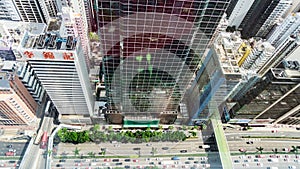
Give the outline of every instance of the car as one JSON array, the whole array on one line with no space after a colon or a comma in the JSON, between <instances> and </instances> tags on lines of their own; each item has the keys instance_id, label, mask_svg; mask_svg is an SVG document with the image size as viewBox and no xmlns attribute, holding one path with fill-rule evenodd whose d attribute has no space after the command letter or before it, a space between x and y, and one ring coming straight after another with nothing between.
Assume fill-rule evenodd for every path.
<instances>
[{"instance_id":1,"label":"car","mask_svg":"<svg viewBox=\"0 0 300 169\"><path fill-rule=\"evenodd\" d=\"M17 154L14 152L9 151L4 154L7 156L15 156Z\"/></svg>"},{"instance_id":2,"label":"car","mask_svg":"<svg viewBox=\"0 0 300 169\"><path fill-rule=\"evenodd\" d=\"M82 163L75 163L75 166L82 166Z\"/></svg>"},{"instance_id":3,"label":"car","mask_svg":"<svg viewBox=\"0 0 300 169\"><path fill-rule=\"evenodd\" d=\"M104 159L104 162L110 162L110 159Z\"/></svg>"},{"instance_id":4,"label":"car","mask_svg":"<svg viewBox=\"0 0 300 169\"><path fill-rule=\"evenodd\" d=\"M252 160L255 162L259 162L259 159L256 158Z\"/></svg>"},{"instance_id":5,"label":"car","mask_svg":"<svg viewBox=\"0 0 300 169\"><path fill-rule=\"evenodd\" d=\"M245 162L247 162L245 163L249 162L246 158L244 161Z\"/></svg>"},{"instance_id":6,"label":"car","mask_svg":"<svg viewBox=\"0 0 300 169\"><path fill-rule=\"evenodd\" d=\"M189 157L188 160L194 160L194 158L193 157Z\"/></svg>"},{"instance_id":7,"label":"car","mask_svg":"<svg viewBox=\"0 0 300 169\"><path fill-rule=\"evenodd\" d=\"M294 159L294 162L299 163L299 160L298 159Z\"/></svg>"},{"instance_id":8,"label":"car","mask_svg":"<svg viewBox=\"0 0 300 169\"><path fill-rule=\"evenodd\" d=\"M120 163L116 163L116 165L123 165L122 162L118 162Z\"/></svg>"},{"instance_id":9,"label":"car","mask_svg":"<svg viewBox=\"0 0 300 169\"><path fill-rule=\"evenodd\" d=\"M136 159L131 160L134 162L138 162L140 160Z\"/></svg>"},{"instance_id":10,"label":"car","mask_svg":"<svg viewBox=\"0 0 300 169\"><path fill-rule=\"evenodd\" d=\"M128 162L132 161L130 160L132 159L126 159L123 161Z\"/></svg>"},{"instance_id":11,"label":"car","mask_svg":"<svg viewBox=\"0 0 300 169\"><path fill-rule=\"evenodd\" d=\"M206 161L202 161L199 163L204 164L206 163ZM237 161L238 161L238 160L237 159Z\"/></svg>"},{"instance_id":12,"label":"car","mask_svg":"<svg viewBox=\"0 0 300 169\"><path fill-rule=\"evenodd\" d=\"M16 149L10 149L7 151L12 152L16 152Z\"/></svg>"},{"instance_id":13,"label":"car","mask_svg":"<svg viewBox=\"0 0 300 169\"><path fill-rule=\"evenodd\" d=\"M127 165L124 166L125 169L129 169L131 167Z\"/></svg>"},{"instance_id":14,"label":"car","mask_svg":"<svg viewBox=\"0 0 300 169\"><path fill-rule=\"evenodd\" d=\"M240 153L241 152L245 152L247 150L243 148L239 148Z\"/></svg>"},{"instance_id":15,"label":"car","mask_svg":"<svg viewBox=\"0 0 300 169\"><path fill-rule=\"evenodd\" d=\"M187 150L180 150L180 153L187 153Z\"/></svg>"},{"instance_id":16,"label":"car","mask_svg":"<svg viewBox=\"0 0 300 169\"><path fill-rule=\"evenodd\" d=\"M56 167L62 167L62 165L60 164L56 164Z\"/></svg>"},{"instance_id":17,"label":"car","mask_svg":"<svg viewBox=\"0 0 300 169\"><path fill-rule=\"evenodd\" d=\"M149 162L149 165L155 165L155 163L153 162Z\"/></svg>"},{"instance_id":18,"label":"car","mask_svg":"<svg viewBox=\"0 0 300 169\"><path fill-rule=\"evenodd\" d=\"M66 160L65 159L61 159L61 160L58 161L60 162L66 162Z\"/></svg>"},{"instance_id":19,"label":"car","mask_svg":"<svg viewBox=\"0 0 300 169\"><path fill-rule=\"evenodd\" d=\"M9 161L7 162L9 163L15 163L17 161L11 161L13 160Z\"/></svg>"},{"instance_id":20,"label":"car","mask_svg":"<svg viewBox=\"0 0 300 169\"><path fill-rule=\"evenodd\" d=\"M3 163L1 164L0 165L1 167L5 167L7 165Z\"/></svg>"},{"instance_id":21,"label":"car","mask_svg":"<svg viewBox=\"0 0 300 169\"><path fill-rule=\"evenodd\" d=\"M296 169L296 166L290 165L289 164L288 169Z\"/></svg>"},{"instance_id":22,"label":"car","mask_svg":"<svg viewBox=\"0 0 300 169\"><path fill-rule=\"evenodd\" d=\"M194 161L194 164L199 164L199 161Z\"/></svg>"},{"instance_id":23,"label":"car","mask_svg":"<svg viewBox=\"0 0 300 169\"><path fill-rule=\"evenodd\" d=\"M13 147L12 144L10 144L6 147L8 148L12 148Z\"/></svg>"},{"instance_id":24,"label":"car","mask_svg":"<svg viewBox=\"0 0 300 169\"><path fill-rule=\"evenodd\" d=\"M185 161L185 164L190 164L190 162L189 161Z\"/></svg>"},{"instance_id":25,"label":"car","mask_svg":"<svg viewBox=\"0 0 300 169\"><path fill-rule=\"evenodd\" d=\"M142 149L137 147L135 148L133 148L133 150L137 150L137 151Z\"/></svg>"},{"instance_id":26,"label":"car","mask_svg":"<svg viewBox=\"0 0 300 169\"><path fill-rule=\"evenodd\" d=\"M249 144L253 144L253 141L248 141L245 143Z\"/></svg>"},{"instance_id":27,"label":"car","mask_svg":"<svg viewBox=\"0 0 300 169\"><path fill-rule=\"evenodd\" d=\"M168 147L162 147L163 150L168 150L170 148Z\"/></svg>"},{"instance_id":28,"label":"car","mask_svg":"<svg viewBox=\"0 0 300 169\"><path fill-rule=\"evenodd\" d=\"M152 144L151 143L147 143L146 146L152 146Z\"/></svg>"},{"instance_id":29,"label":"car","mask_svg":"<svg viewBox=\"0 0 300 169\"><path fill-rule=\"evenodd\" d=\"M112 162L119 162L119 159L112 159Z\"/></svg>"}]
</instances>

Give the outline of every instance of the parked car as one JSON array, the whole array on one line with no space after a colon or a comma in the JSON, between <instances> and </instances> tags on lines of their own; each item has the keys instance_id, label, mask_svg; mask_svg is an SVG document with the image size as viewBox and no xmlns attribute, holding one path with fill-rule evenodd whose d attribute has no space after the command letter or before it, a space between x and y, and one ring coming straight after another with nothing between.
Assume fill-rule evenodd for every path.
<instances>
[{"instance_id":1,"label":"parked car","mask_svg":"<svg viewBox=\"0 0 300 169\"><path fill-rule=\"evenodd\" d=\"M181 153L187 153L187 150L180 150Z\"/></svg>"}]
</instances>

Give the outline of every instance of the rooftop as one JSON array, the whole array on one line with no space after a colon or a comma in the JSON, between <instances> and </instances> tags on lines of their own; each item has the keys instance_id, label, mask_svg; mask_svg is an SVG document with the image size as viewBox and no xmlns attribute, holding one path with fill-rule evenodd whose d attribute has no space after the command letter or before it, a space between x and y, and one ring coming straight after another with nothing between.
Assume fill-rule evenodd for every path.
<instances>
[{"instance_id":1,"label":"rooftop","mask_svg":"<svg viewBox=\"0 0 300 169\"><path fill-rule=\"evenodd\" d=\"M241 70L239 66L238 65L238 60L240 56L240 54L238 52L238 48L243 42L243 40L237 35L233 33L223 32L222 32L216 40L215 44L214 42L214 47L215 51L217 54L218 55L220 64L225 75L226 74L241 74Z\"/></svg>"},{"instance_id":2,"label":"rooftop","mask_svg":"<svg viewBox=\"0 0 300 169\"><path fill-rule=\"evenodd\" d=\"M77 42L77 38L76 38L73 36L64 37L60 37L57 33L43 33L38 35L26 34L26 35L23 40L22 44L21 44L23 48L28 49L37 49L64 50L73 50L76 46Z\"/></svg>"}]
</instances>

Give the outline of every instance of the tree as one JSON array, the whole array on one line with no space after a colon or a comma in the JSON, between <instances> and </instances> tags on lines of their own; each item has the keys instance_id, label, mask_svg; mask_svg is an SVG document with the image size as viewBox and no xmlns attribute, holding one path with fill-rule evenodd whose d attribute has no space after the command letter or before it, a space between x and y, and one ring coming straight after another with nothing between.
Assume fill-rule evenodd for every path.
<instances>
[{"instance_id":1,"label":"tree","mask_svg":"<svg viewBox=\"0 0 300 169\"><path fill-rule=\"evenodd\" d=\"M262 152L264 148L260 147L256 147L258 153L259 151L262 155Z\"/></svg>"},{"instance_id":2,"label":"tree","mask_svg":"<svg viewBox=\"0 0 300 169\"><path fill-rule=\"evenodd\" d=\"M293 153L298 154L298 147L296 146L292 146L292 148L291 152L295 152Z\"/></svg>"},{"instance_id":3,"label":"tree","mask_svg":"<svg viewBox=\"0 0 300 169\"><path fill-rule=\"evenodd\" d=\"M52 150L48 150L47 152L49 157L51 156L52 152Z\"/></svg>"},{"instance_id":4,"label":"tree","mask_svg":"<svg viewBox=\"0 0 300 169\"><path fill-rule=\"evenodd\" d=\"M76 147L74 151L74 153L75 157L79 155L80 153L80 149L79 149Z\"/></svg>"},{"instance_id":5,"label":"tree","mask_svg":"<svg viewBox=\"0 0 300 169\"><path fill-rule=\"evenodd\" d=\"M151 152L153 157L157 152L157 148L152 147L152 151Z\"/></svg>"},{"instance_id":6,"label":"tree","mask_svg":"<svg viewBox=\"0 0 300 169\"><path fill-rule=\"evenodd\" d=\"M89 157L92 157L90 158L95 157L95 153L91 151L92 152L88 152Z\"/></svg>"}]
</instances>

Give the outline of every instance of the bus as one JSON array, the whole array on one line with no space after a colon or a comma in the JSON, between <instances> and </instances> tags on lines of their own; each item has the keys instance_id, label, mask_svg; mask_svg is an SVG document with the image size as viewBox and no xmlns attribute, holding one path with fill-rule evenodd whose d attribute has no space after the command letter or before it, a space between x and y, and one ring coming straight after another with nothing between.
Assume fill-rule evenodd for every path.
<instances>
[{"instance_id":1,"label":"bus","mask_svg":"<svg viewBox=\"0 0 300 169\"><path fill-rule=\"evenodd\" d=\"M41 138L40 147L42 149L46 149L47 148L48 138L47 132L44 132Z\"/></svg>"}]
</instances>

